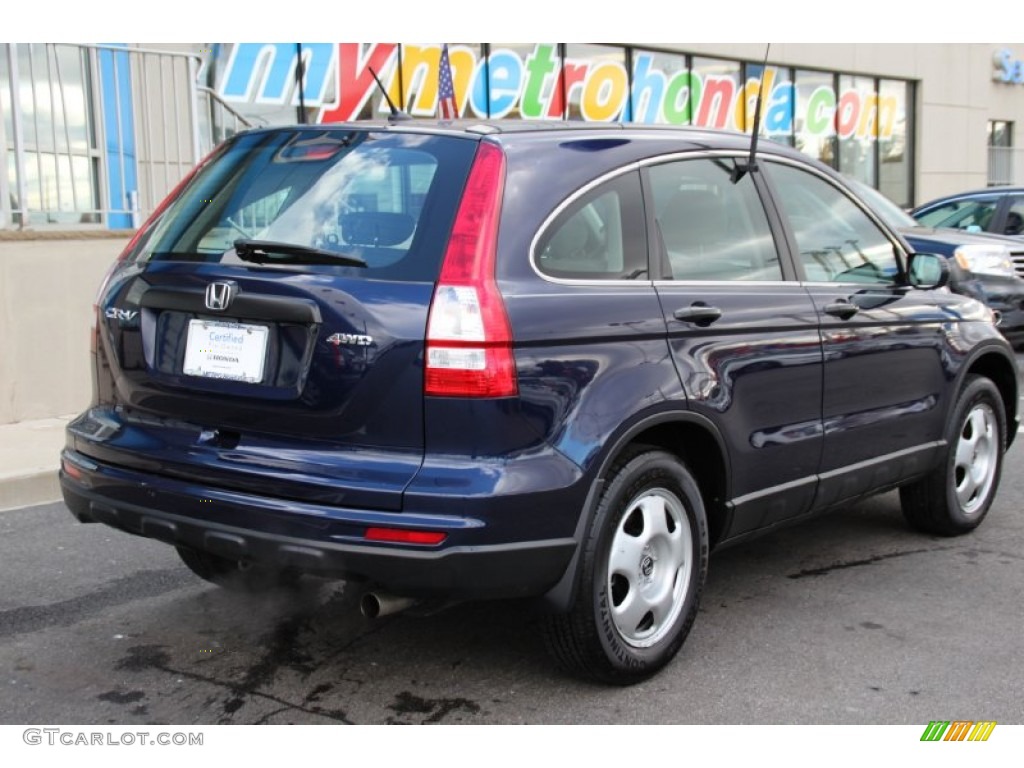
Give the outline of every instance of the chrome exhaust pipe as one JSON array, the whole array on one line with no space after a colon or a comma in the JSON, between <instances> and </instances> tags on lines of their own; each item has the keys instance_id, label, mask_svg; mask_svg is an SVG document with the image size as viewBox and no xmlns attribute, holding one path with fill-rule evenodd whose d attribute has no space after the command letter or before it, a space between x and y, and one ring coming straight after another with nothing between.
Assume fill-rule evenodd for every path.
<instances>
[{"instance_id":1,"label":"chrome exhaust pipe","mask_svg":"<svg viewBox=\"0 0 1024 768\"><path fill-rule=\"evenodd\" d=\"M368 592L360 598L360 610L362 615L370 619L374 619L404 611L420 602L413 598L403 597L384 593Z\"/></svg>"}]
</instances>

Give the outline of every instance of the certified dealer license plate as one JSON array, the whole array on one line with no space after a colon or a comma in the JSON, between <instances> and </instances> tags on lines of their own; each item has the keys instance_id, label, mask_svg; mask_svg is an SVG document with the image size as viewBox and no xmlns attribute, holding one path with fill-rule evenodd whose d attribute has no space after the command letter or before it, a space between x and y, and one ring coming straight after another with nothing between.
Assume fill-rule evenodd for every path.
<instances>
[{"instance_id":1,"label":"certified dealer license plate","mask_svg":"<svg viewBox=\"0 0 1024 768\"><path fill-rule=\"evenodd\" d=\"M192 319L189 323L183 370L185 375L259 383L263 377L269 332L265 326Z\"/></svg>"}]
</instances>

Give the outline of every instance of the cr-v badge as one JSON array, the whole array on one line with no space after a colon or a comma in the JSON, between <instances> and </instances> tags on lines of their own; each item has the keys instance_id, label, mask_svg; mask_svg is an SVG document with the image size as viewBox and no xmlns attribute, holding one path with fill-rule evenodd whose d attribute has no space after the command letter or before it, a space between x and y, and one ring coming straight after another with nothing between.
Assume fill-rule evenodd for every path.
<instances>
[{"instance_id":1,"label":"cr-v badge","mask_svg":"<svg viewBox=\"0 0 1024 768\"><path fill-rule=\"evenodd\" d=\"M138 314L138 312L134 310L126 310L113 307L110 307L105 310L105 318L116 320L123 322L131 322Z\"/></svg>"},{"instance_id":2,"label":"cr-v badge","mask_svg":"<svg viewBox=\"0 0 1024 768\"><path fill-rule=\"evenodd\" d=\"M212 311L223 311L227 309L238 292L238 284L232 281L225 281L221 282L215 282L208 285L205 292L205 304L206 308Z\"/></svg>"}]
</instances>

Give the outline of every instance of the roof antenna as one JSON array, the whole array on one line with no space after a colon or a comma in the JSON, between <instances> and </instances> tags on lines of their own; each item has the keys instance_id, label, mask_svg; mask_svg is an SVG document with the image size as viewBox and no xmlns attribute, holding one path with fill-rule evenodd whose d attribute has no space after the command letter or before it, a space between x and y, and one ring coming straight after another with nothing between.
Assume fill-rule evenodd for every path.
<instances>
[{"instance_id":1,"label":"roof antenna","mask_svg":"<svg viewBox=\"0 0 1024 768\"><path fill-rule=\"evenodd\" d=\"M760 124L760 119L764 85L767 72L767 61L770 48L770 42L766 48L759 84L754 116L749 157L746 163L737 162L731 174L731 180L734 184L740 181L747 172L753 172L757 170L756 153Z\"/></svg>"},{"instance_id":2,"label":"roof antenna","mask_svg":"<svg viewBox=\"0 0 1024 768\"><path fill-rule=\"evenodd\" d=\"M374 69L371 66L369 69L377 85L381 91L390 109L389 122L392 123L411 119L411 116L399 110L393 102Z\"/></svg>"}]
</instances>

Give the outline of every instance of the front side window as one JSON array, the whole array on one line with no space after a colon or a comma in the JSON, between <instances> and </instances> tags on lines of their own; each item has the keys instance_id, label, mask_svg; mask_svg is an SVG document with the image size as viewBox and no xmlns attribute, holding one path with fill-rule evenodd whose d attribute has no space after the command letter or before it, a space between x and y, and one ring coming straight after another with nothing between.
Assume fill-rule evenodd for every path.
<instances>
[{"instance_id":1,"label":"front side window","mask_svg":"<svg viewBox=\"0 0 1024 768\"><path fill-rule=\"evenodd\" d=\"M775 281L783 279L778 255L764 210L750 174L746 174L735 184L731 178L735 161L729 157L672 162L652 167L649 172L657 225L668 270L673 280L735 281Z\"/></svg>"},{"instance_id":2,"label":"front side window","mask_svg":"<svg viewBox=\"0 0 1024 768\"><path fill-rule=\"evenodd\" d=\"M891 284L900 272L895 246L887 236L851 198L823 178L793 167L769 162L770 177L777 192L777 204L790 225L807 280L814 282L845 282Z\"/></svg>"}]
</instances>

